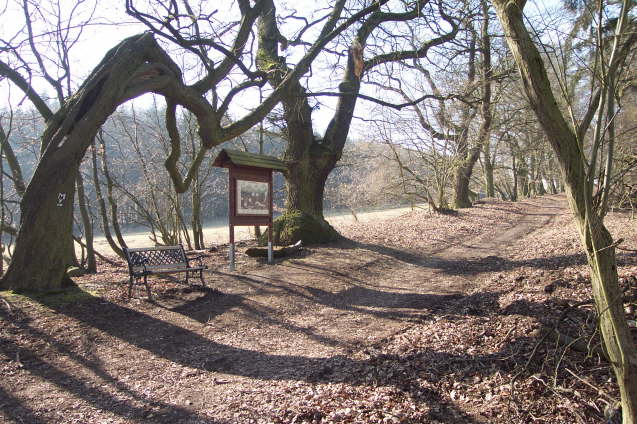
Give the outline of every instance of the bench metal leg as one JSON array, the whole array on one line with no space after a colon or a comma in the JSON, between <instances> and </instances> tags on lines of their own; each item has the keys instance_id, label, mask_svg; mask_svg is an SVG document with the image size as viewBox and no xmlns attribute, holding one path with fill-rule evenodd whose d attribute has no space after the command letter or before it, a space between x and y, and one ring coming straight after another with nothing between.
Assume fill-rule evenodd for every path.
<instances>
[{"instance_id":1,"label":"bench metal leg","mask_svg":"<svg viewBox=\"0 0 637 424\"><path fill-rule=\"evenodd\" d=\"M149 301L150 300L152 300L152 296L151 293L147 280L147 275L144 275L144 285L145 285Z\"/></svg>"},{"instance_id":2,"label":"bench metal leg","mask_svg":"<svg viewBox=\"0 0 637 424\"><path fill-rule=\"evenodd\" d=\"M134 282L136 279L135 277L131 276L129 279L128 297L130 299L132 296L132 290Z\"/></svg>"}]
</instances>

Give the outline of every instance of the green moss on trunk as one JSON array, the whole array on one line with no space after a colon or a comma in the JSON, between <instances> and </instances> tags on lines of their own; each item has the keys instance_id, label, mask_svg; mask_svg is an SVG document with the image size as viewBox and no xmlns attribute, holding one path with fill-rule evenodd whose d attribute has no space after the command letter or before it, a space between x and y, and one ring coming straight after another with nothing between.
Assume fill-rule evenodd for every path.
<instances>
[{"instance_id":1,"label":"green moss on trunk","mask_svg":"<svg viewBox=\"0 0 637 424\"><path fill-rule=\"evenodd\" d=\"M287 212L276 219L273 224L273 241L275 245L291 245L302 239L303 245L311 245L327 243L338 240L340 236L336 230L323 218L312 215L297 210L293 210ZM267 233L264 233L261 239L262 242L267 242Z\"/></svg>"}]
</instances>

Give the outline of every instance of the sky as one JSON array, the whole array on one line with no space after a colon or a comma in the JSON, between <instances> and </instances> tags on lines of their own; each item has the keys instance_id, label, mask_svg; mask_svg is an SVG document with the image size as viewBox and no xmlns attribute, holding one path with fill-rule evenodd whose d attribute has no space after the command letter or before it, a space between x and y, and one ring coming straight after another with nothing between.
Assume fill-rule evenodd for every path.
<instances>
[{"instance_id":1,"label":"sky","mask_svg":"<svg viewBox=\"0 0 637 424\"><path fill-rule=\"evenodd\" d=\"M96 23L84 29L79 42L71 50L71 65L76 87L90 73L103 57L106 52L124 38L145 31L144 26L128 17L125 13L123 0L98 0L94 14ZM0 29L0 36L3 40L24 41L25 21L21 7L21 0L0 0L0 21L4 23ZM59 2L61 15L74 24L82 23L92 10L95 0L86 0L76 9L70 9L77 2L70 0L29 0L40 6L44 12L49 11ZM318 133L322 132L327 125L337 99L321 97L321 108L315 110L313 115ZM24 97L18 88L10 87L7 81L1 81L0 86L0 97L5 105L9 103L15 106ZM253 91L240 99L230 111L237 119L258 102L258 92ZM317 77L321 85L330 86L334 92L342 74L338 71L325 73L323 77ZM294 6L301 11L312 10L317 2L309 0L298 0L280 3ZM32 24L35 32L40 33L47 29L42 17L32 6L33 20ZM379 109L367 102L359 101L356 115L364 117ZM527 6L528 11L554 7L558 0L538 1L532 6ZM52 94L51 88L41 79L36 79L33 84L39 92L45 90ZM366 137L365 130L355 124L351 134L360 137ZM54 53L52 46L38 44L44 56ZM136 105L149 105L150 101L142 98L135 101ZM216 15L221 19L229 12L219 9ZM285 7L279 7L279 14L285 13ZM0 53L1 60L6 60L6 53ZM46 37L37 37L40 44ZM313 77L316 82L317 71ZM216 5L224 2L215 2ZM317 64L317 69L322 65Z\"/></svg>"},{"instance_id":2,"label":"sky","mask_svg":"<svg viewBox=\"0 0 637 424\"><path fill-rule=\"evenodd\" d=\"M96 23L84 29L79 41L70 51L70 62L75 81L76 88L102 59L108 50L125 38L145 31L146 27L125 14L124 0L98 0L98 6L94 13ZM24 15L21 8L21 0L0 0L0 21L4 23L0 28L0 37L4 40L12 40L13 44L17 41L24 42L26 29ZM88 18L90 8L86 7L95 1L87 1L75 10L69 8L76 2L69 0L59 0L63 16L75 25ZM9 103L13 105L30 105L28 101L19 102L25 98L20 90L6 81L0 81L0 96L3 100L3 104ZM253 90L250 94L233 103L230 113L237 119L258 102L258 91ZM41 78L35 78L32 83L38 92L46 92L53 96L53 89ZM32 23L35 34L46 31L46 26L42 19L32 8L34 18ZM327 126L329 110L317 110L316 114L317 122L322 123L319 127ZM45 37L36 37L43 56L54 53L50 45L42 45ZM299 9L310 10L315 2L308 0L297 1L293 4ZM141 106L150 105L151 101L147 97L136 99L134 103ZM50 10L47 4L57 0L36 0L44 10ZM220 9L217 14L222 19L226 12ZM0 52L0 59L7 61L8 56ZM330 98L325 103L335 103ZM26 55L27 59L34 60Z\"/></svg>"}]
</instances>

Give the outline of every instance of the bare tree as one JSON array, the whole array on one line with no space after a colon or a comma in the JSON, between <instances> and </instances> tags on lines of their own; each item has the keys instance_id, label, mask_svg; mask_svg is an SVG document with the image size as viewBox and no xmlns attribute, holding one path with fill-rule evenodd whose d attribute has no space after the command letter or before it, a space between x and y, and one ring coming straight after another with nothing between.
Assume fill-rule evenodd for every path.
<instances>
[{"instance_id":1,"label":"bare tree","mask_svg":"<svg viewBox=\"0 0 637 424\"><path fill-rule=\"evenodd\" d=\"M567 104L568 116L559 107L558 98L551 85L542 56L530 36L524 21L525 0L493 0L508 43L519 69L525 93L550 143L554 149L562 171L567 195L591 270L592 289L597 310L600 328L605 347L620 388L623 423L637 423L637 354L625 319L621 291L619 287L615 254L616 243L602 221L606 213L612 173L614 140L613 131L605 131L615 116L614 99L625 60L637 37L629 12L634 2L625 0L615 10L619 12L612 25L613 31L611 38L604 33L604 15L613 11L602 1L587 3L596 21L595 37L592 41L593 63L591 79L592 93L588 106L580 120L576 120L571 104ZM594 129L589 139L590 147L585 148L585 134L594 120ZM564 93L568 85L561 83L558 88ZM573 96L563 95L568 103Z\"/></svg>"},{"instance_id":2,"label":"bare tree","mask_svg":"<svg viewBox=\"0 0 637 424\"><path fill-rule=\"evenodd\" d=\"M398 62L424 57L433 49L450 41L456 36L460 26L460 18L451 16L446 11L448 6L442 1L419 0L414 3L400 2L385 9L379 8L360 24L354 33L348 36L346 62L337 93L310 93L300 82L294 83L282 98L288 145L284 157L288 165L286 176L288 193L286 213L275 222L275 241L284 244L293 243L300 239L308 243L319 243L333 240L339 236L323 217L323 199L326 180L341 156L348 136L355 107L359 97L374 101L373 97L361 94L361 83L378 68ZM269 84L275 88L289 71L287 64L279 55L279 45L294 45L298 38L286 39L279 31L274 3L270 1L259 21L259 48L257 56L257 64L262 71L267 73ZM313 108L308 98L322 95L338 96L336 108L324 134L316 136L312 119ZM431 23L432 27L417 33L420 38L416 47L411 44L415 42L412 34L400 28L408 23L425 21ZM384 39L392 32L391 40Z\"/></svg>"},{"instance_id":3,"label":"bare tree","mask_svg":"<svg viewBox=\"0 0 637 424\"><path fill-rule=\"evenodd\" d=\"M21 224L12 261L0 284L3 289L49 290L70 282L65 273L70 261L67 253L72 247L73 200L76 176L83 156L101 126L120 104L146 93L153 92L164 97L167 103L165 123L170 134L176 138L166 164L174 185L178 191L184 192L192 181L195 162L184 179L174 165L179 154L175 115L177 106L183 106L197 117L202 149L208 149L243 133L260 121L278 102L282 96L309 68L314 59L330 41L360 19L378 9L385 1L376 2L340 19L346 1L336 1L318 36L294 68L290 70L260 106L238 120L227 122L227 111L236 95L265 81L263 73L252 70L241 60L254 23L259 15L268 13L263 0L251 5L248 0L238 0L235 7L240 18L229 27L202 34L198 24L214 22L209 14L202 10L190 13L188 2L149 2L151 6L164 9L147 12L138 8L135 1L128 0L127 11L149 27L150 32L128 38L110 50L73 96L65 98L58 111L50 114L42 139L42 157L21 202ZM204 76L190 84L185 82L182 70L153 37L153 33L194 54L206 69ZM41 98L18 72L11 67L2 74L33 97L36 104L42 104ZM233 70L243 75L244 81L223 93L219 91L220 85ZM217 34L223 34L227 47L219 43ZM39 267L31 266L33 257L38 257ZM217 25L226 26L228 21L217 21ZM52 222L58 223L53 228L48 225Z\"/></svg>"}]
</instances>

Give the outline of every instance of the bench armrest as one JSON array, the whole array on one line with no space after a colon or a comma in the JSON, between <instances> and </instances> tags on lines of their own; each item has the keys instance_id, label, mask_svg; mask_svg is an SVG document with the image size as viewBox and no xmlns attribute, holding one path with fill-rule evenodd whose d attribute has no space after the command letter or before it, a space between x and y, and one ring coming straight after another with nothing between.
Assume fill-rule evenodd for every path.
<instances>
[{"instance_id":1,"label":"bench armrest","mask_svg":"<svg viewBox=\"0 0 637 424\"><path fill-rule=\"evenodd\" d=\"M197 260L200 266L204 266L203 261L202 259L206 256L204 255L190 256L186 255L186 257L189 263L192 260Z\"/></svg>"}]
</instances>

